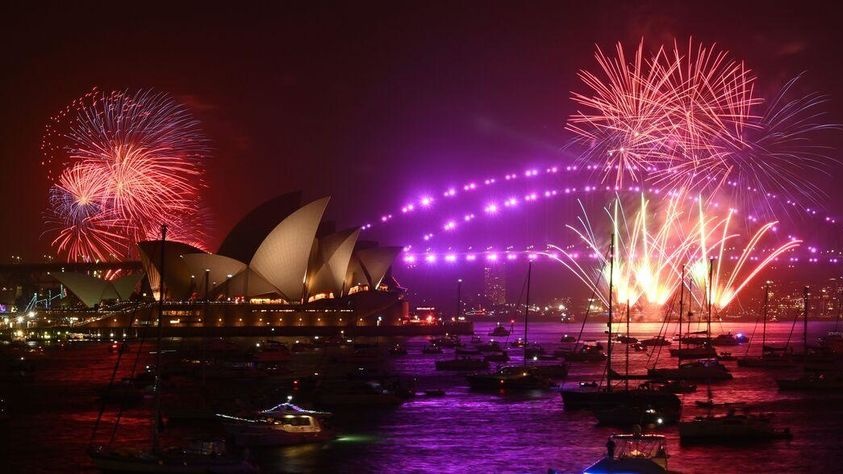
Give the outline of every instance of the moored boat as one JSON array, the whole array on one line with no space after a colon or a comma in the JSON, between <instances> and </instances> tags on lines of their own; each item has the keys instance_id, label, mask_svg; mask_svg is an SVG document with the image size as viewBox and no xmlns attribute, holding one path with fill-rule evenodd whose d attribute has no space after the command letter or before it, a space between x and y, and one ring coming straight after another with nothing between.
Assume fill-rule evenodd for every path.
<instances>
[{"instance_id":1,"label":"moored boat","mask_svg":"<svg viewBox=\"0 0 843 474\"><path fill-rule=\"evenodd\" d=\"M303 409L289 402L264 410L243 416L236 416L221 414L216 414L228 433L234 438L235 443L239 446L257 447L282 446L327 441L335 437L334 433L325 427L324 420L330 413Z\"/></svg>"},{"instance_id":2,"label":"moored boat","mask_svg":"<svg viewBox=\"0 0 843 474\"><path fill-rule=\"evenodd\" d=\"M736 414L734 410L730 410L726 415L719 415L699 416L689 421L684 421L679 423L680 442L691 442L726 443L738 441L768 440L792 438L789 428L777 429L772 423L772 416L764 414L757 415L747 414Z\"/></svg>"},{"instance_id":3,"label":"moored boat","mask_svg":"<svg viewBox=\"0 0 843 474\"><path fill-rule=\"evenodd\" d=\"M653 474L668 473L667 442L665 436L661 435L633 433L635 434L614 434L610 436L606 445L607 449L607 455L586 468L583 472L592 474L603 473L626 473Z\"/></svg>"}]
</instances>

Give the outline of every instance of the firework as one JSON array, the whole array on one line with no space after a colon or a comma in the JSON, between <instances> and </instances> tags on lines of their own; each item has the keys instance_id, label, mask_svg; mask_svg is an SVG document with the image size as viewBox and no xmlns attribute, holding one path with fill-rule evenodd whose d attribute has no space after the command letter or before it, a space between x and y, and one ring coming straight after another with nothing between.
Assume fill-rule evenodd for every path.
<instances>
[{"instance_id":1,"label":"firework","mask_svg":"<svg viewBox=\"0 0 843 474\"><path fill-rule=\"evenodd\" d=\"M196 244L203 244L206 214L200 207L204 161L208 154L208 146L197 122L184 107L165 94L146 91L136 93L116 92L105 93L94 90L77 99L52 119L46 128L42 149L48 177L51 181L50 204L46 218L55 248L71 260L108 260L131 255L135 242L154 237L162 220L169 221L178 234Z\"/></svg>"},{"instance_id":2,"label":"firework","mask_svg":"<svg viewBox=\"0 0 843 474\"><path fill-rule=\"evenodd\" d=\"M796 171L806 164L823 169L831 160L820 147L810 145L816 132L837 127L822 123L821 96L809 95L787 100L783 96L795 94L792 80L777 97L767 103L755 93L756 76L742 63L713 47L696 46L689 40L687 47L660 48L651 54L646 53L642 41L629 59L619 43L614 58L598 48L595 55L600 72L581 71L578 75L588 92L572 94L572 100L582 108L569 118L567 128L578 136L575 141L585 148L584 159L600 163L605 179L620 187L624 180L647 181L657 186L711 196L731 180L746 183L752 188L778 187L787 192L802 193L805 188L799 186L806 179Z\"/></svg>"},{"instance_id":3,"label":"firework","mask_svg":"<svg viewBox=\"0 0 843 474\"><path fill-rule=\"evenodd\" d=\"M617 303L662 308L680 285L681 266L686 265L696 288L711 292L712 307L720 311L729 305L746 285L780 256L800 245L801 241L793 239L781 245L761 249L760 244L777 222L768 222L749 237L741 248L741 234L733 230L733 210L722 216L705 209L702 197L696 199L698 210L686 213L685 204L688 200L686 195L673 196L657 211L652 211L648 200L642 195L637 209L631 214L625 211L618 197L610 208L605 209L611 229L603 239L595 232L584 208L578 226L567 226L589 250L596 265L582 264L573 252L551 245L553 252L544 253L568 269L602 300L603 304L608 304L606 288L611 277L613 285L613 298ZM739 254L724 259L728 244L736 246ZM610 266L609 233L613 240L614 264ZM699 303L703 304L705 296L694 294ZM709 264L713 267L709 278Z\"/></svg>"}]
</instances>

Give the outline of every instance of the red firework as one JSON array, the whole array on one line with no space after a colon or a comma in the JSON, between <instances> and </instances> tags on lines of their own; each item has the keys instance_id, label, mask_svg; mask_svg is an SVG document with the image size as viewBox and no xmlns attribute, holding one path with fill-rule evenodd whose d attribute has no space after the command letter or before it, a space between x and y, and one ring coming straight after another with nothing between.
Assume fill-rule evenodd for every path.
<instances>
[{"instance_id":1,"label":"red firework","mask_svg":"<svg viewBox=\"0 0 843 474\"><path fill-rule=\"evenodd\" d=\"M162 221L173 225L179 235L202 247L205 239L206 214L200 207L201 194L205 186L202 179L208 146L197 122L184 107L165 94L146 91L136 93L116 92L105 93L94 90L74 101L51 120L46 129L42 146L44 161L51 184L50 207L47 212L48 232L53 234L53 246L70 260L110 260L133 255L135 243L155 235Z\"/></svg>"}]
</instances>

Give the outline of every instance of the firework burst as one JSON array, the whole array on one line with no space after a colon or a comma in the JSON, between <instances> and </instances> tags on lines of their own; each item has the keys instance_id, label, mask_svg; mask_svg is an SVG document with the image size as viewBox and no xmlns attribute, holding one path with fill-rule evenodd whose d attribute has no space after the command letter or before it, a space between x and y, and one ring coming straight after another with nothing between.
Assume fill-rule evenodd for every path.
<instances>
[{"instance_id":1,"label":"firework burst","mask_svg":"<svg viewBox=\"0 0 843 474\"><path fill-rule=\"evenodd\" d=\"M588 250L595 265L582 264L575 252L551 245L552 251L545 254L569 270L600 298L604 304L608 304L607 286L611 277L613 285L613 299L617 304L656 308L664 307L680 284L682 267L686 266L696 287L711 291L712 305L717 311L727 307L752 280L779 257L800 245L801 241L793 239L779 245L760 247L777 222L766 223L746 238L734 229L733 211L729 210L725 216L706 210L702 198L695 198L698 209L687 213L684 204L689 201L687 195L674 195L657 210L652 210L650 202L642 194L638 207L633 212L625 211L618 197L606 211L611 229L603 239L593 230L592 221L584 210L577 226L567 226ZM724 255L728 246L736 247L740 255L725 259ZM609 243L611 234L614 262L610 265ZM702 305L701 295L694 295Z\"/></svg>"},{"instance_id":2,"label":"firework burst","mask_svg":"<svg viewBox=\"0 0 843 474\"><path fill-rule=\"evenodd\" d=\"M580 71L579 77L587 92L572 93L572 99L581 108L568 119L566 127L577 135L575 142L583 147L583 160L600 163L604 179L622 187L624 180L646 181L655 186L711 196L731 181L738 190L775 188L795 194L816 193L819 189L802 186L806 179L799 171L805 164L823 170L834 160L827 156L827 149L814 145L817 133L838 127L823 123L822 97L812 94L796 96L795 80L789 82L773 100L766 102L755 93L757 78L742 62L732 59L727 52L688 41L686 48L676 43L670 48L661 47L651 54L646 52L642 41L629 58L621 44L617 44L615 56L608 55L598 48L595 55L599 72Z\"/></svg>"},{"instance_id":3,"label":"firework burst","mask_svg":"<svg viewBox=\"0 0 843 474\"><path fill-rule=\"evenodd\" d=\"M188 238L191 243L204 245L207 212L200 207L201 193L205 186L202 179L208 144L195 120L184 107L165 94L147 91L132 94L125 92L101 92L94 90L74 101L52 119L46 128L42 148L47 175L51 182L50 203L46 218L55 248L70 260L108 260L132 255L135 242L155 236L162 219L171 222L176 231L174 238Z\"/></svg>"}]
</instances>

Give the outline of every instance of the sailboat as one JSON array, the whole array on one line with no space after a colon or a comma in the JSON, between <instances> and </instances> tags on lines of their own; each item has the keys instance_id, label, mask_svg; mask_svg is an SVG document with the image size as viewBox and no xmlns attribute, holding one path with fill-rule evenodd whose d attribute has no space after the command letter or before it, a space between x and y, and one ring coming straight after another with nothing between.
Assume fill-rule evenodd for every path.
<instances>
[{"instance_id":1,"label":"sailboat","mask_svg":"<svg viewBox=\"0 0 843 474\"><path fill-rule=\"evenodd\" d=\"M793 436L788 428L777 429L772 422L772 416L768 414L738 414L734 409L730 409L725 415L710 415L696 417L692 420L680 422L679 427L680 441L684 443L694 442L723 443L729 443L737 441L767 440L778 439L788 439Z\"/></svg>"},{"instance_id":2,"label":"sailboat","mask_svg":"<svg viewBox=\"0 0 843 474\"><path fill-rule=\"evenodd\" d=\"M809 287L805 286L803 292L803 319L804 323L803 328L803 353L801 357L803 364L803 375L795 379L776 379L779 390L825 391L823 390L839 390L843 389L843 375L839 372L827 372L823 371L815 372L807 372L805 369L810 361L812 355L809 351L807 334L808 330L809 298Z\"/></svg>"},{"instance_id":3,"label":"sailboat","mask_svg":"<svg viewBox=\"0 0 843 474\"><path fill-rule=\"evenodd\" d=\"M765 282L765 288L762 318L762 353L760 357L745 356L737 359L737 366L744 367L776 369L792 368L794 364L791 358L786 352L786 350L766 345L766 330L768 315L770 281Z\"/></svg>"},{"instance_id":4,"label":"sailboat","mask_svg":"<svg viewBox=\"0 0 843 474\"><path fill-rule=\"evenodd\" d=\"M662 391L643 390L639 388L615 390L612 385L613 373L612 366L612 354L613 290L615 235L612 234L610 243L609 258L608 323L606 386L592 389L582 385L573 389L562 389L561 395L566 410L587 409L606 410L615 408L619 406L636 407L649 407L677 415L681 410L681 401L675 394Z\"/></svg>"},{"instance_id":5,"label":"sailboat","mask_svg":"<svg viewBox=\"0 0 843 474\"><path fill-rule=\"evenodd\" d=\"M682 380L729 380L734 378L728 369L715 358L704 358L688 362L680 362L678 367L674 368L654 368L648 369L648 374L653 378L659 379ZM712 289L711 285L713 269L713 257L709 261L709 282L707 290L708 316L706 335L710 340L710 330L712 310ZM682 285L684 285L684 270L683 273L683 281Z\"/></svg>"},{"instance_id":6,"label":"sailboat","mask_svg":"<svg viewBox=\"0 0 843 474\"><path fill-rule=\"evenodd\" d=\"M237 456L226 454L224 445L213 441L207 442L201 441L186 447L180 446L161 448L159 436L161 413L161 366L162 316L165 296L164 259L167 228L165 224L161 226L161 252L158 314L157 313L156 362L154 369L154 382L153 387L155 400L152 412L152 427L151 446L147 449L130 451L113 449L107 446L91 447L87 452L97 468L106 472L175 473L240 473L257 472L256 468L250 463Z\"/></svg>"},{"instance_id":7,"label":"sailboat","mask_svg":"<svg viewBox=\"0 0 843 474\"><path fill-rule=\"evenodd\" d=\"M527 390L548 388L552 385L551 374L558 377L564 377L567 373L567 366L563 365L553 366L528 366L529 344L526 343L529 317L529 297L530 291L532 262L529 261L526 285L526 297L524 325L523 367L504 367L494 372L488 373L481 372L467 375L466 378L472 390Z\"/></svg>"},{"instance_id":8,"label":"sailboat","mask_svg":"<svg viewBox=\"0 0 843 474\"><path fill-rule=\"evenodd\" d=\"M670 349L669 351L671 356L681 359L701 358L716 357L716 352L708 340L703 339L701 342L697 343L696 338L692 344L687 337L683 338L682 331L682 318L684 310L685 265L682 265L681 277L679 286L680 288L680 297L678 319L678 349ZM688 347L681 347L684 341ZM690 320L690 311L689 313L689 322Z\"/></svg>"}]
</instances>

